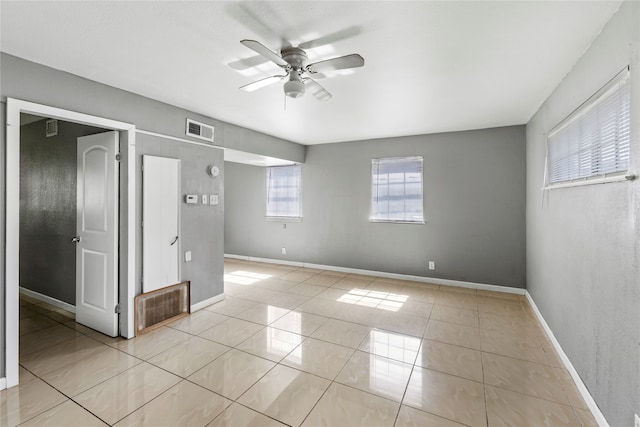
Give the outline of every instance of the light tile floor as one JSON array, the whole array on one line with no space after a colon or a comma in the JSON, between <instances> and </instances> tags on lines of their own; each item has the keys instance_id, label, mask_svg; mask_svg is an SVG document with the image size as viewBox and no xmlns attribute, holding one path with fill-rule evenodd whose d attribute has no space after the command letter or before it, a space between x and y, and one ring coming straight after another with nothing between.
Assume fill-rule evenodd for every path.
<instances>
[{"instance_id":1,"label":"light tile floor","mask_svg":"<svg viewBox=\"0 0 640 427\"><path fill-rule=\"evenodd\" d=\"M0 426L28 425L39 426L145 425L150 426L474 426L593 426L597 424L523 298L514 295L237 260L225 260L225 300L160 329L131 340L107 337L74 322L72 314L22 295L20 305L20 385L0 393Z\"/></svg>"}]
</instances>

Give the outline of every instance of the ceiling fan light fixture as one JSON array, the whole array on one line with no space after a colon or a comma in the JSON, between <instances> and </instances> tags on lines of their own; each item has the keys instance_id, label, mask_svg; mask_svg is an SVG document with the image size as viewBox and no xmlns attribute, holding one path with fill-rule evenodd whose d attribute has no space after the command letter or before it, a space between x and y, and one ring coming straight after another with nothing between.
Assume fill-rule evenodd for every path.
<instances>
[{"instance_id":1,"label":"ceiling fan light fixture","mask_svg":"<svg viewBox=\"0 0 640 427\"><path fill-rule=\"evenodd\" d=\"M308 55L302 47L294 47L289 44L282 48L279 55L262 44L258 41L245 39L241 41L243 45L257 53L262 57L270 61L282 69L287 75L269 77L241 86L240 89L249 92L267 86L279 80L289 77L289 81L284 84L285 96L292 98L301 98L305 93L308 85L311 93L317 100L324 101L331 99L331 94L314 80L316 79L325 78L324 72L342 71L364 66L364 58L358 54L346 55L308 64ZM315 47L307 43L306 46Z\"/></svg>"},{"instance_id":2,"label":"ceiling fan light fixture","mask_svg":"<svg viewBox=\"0 0 640 427\"><path fill-rule=\"evenodd\" d=\"M303 96L306 88L304 83L298 80L292 80L287 81L284 85L284 91L286 96L293 98L298 98Z\"/></svg>"}]
</instances>

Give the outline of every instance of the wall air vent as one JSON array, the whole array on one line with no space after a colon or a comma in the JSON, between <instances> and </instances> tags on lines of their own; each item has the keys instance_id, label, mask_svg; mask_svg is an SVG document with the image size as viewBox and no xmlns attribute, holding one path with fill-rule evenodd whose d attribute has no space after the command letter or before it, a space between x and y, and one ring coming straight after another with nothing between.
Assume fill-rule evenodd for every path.
<instances>
[{"instance_id":1,"label":"wall air vent","mask_svg":"<svg viewBox=\"0 0 640 427\"><path fill-rule=\"evenodd\" d=\"M214 140L214 127L206 124L195 121L190 119L186 119L186 135L192 137L204 140L212 143Z\"/></svg>"},{"instance_id":2,"label":"wall air vent","mask_svg":"<svg viewBox=\"0 0 640 427\"><path fill-rule=\"evenodd\" d=\"M186 281L138 295L134 298L135 310L135 326L136 336L143 334L178 319L189 315L190 311L190 282Z\"/></svg>"},{"instance_id":3,"label":"wall air vent","mask_svg":"<svg viewBox=\"0 0 640 427\"><path fill-rule=\"evenodd\" d=\"M46 120L46 137L50 137L55 136L58 134L58 120L53 119L50 119Z\"/></svg>"}]
</instances>

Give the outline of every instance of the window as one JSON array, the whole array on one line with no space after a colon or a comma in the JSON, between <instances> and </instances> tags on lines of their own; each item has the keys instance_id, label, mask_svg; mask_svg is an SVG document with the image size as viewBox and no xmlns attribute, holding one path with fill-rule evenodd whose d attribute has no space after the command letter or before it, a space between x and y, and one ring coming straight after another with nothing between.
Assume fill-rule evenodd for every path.
<instances>
[{"instance_id":1,"label":"window","mask_svg":"<svg viewBox=\"0 0 640 427\"><path fill-rule=\"evenodd\" d=\"M370 221L417 223L423 223L423 157L415 157L372 159L372 196Z\"/></svg>"},{"instance_id":2,"label":"window","mask_svg":"<svg viewBox=\"0 0 640 427\"><path fill-rule=\"evenodd\" d=\"M272 218L301 218L301 169L300 165L269 167L266 171L267 192L266 203L266 216Z\"/></svg>"},{"instance_id":3,"label":"window","mask_svg":"<svg viewBox=\"0 0 640 427\"><path fill-rule=\"evenodd\" d=\"M629 169L630 155L630 100L631 96L629 70L624 70L557 126L547 135L547 184L552 184L598 177L606 177L613 174L625 172Z\"/></svg>"}]
</instances>

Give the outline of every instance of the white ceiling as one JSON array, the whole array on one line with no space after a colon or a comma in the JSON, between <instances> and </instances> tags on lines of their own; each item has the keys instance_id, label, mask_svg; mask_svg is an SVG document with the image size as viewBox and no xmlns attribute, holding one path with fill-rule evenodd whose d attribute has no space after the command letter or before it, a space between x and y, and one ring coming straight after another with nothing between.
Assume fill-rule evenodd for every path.
<instances>
[{"instance_id":1,"label":"white ceiling","mask_svg":"<svg viewBox=\"0 0 640 427\"><path fill-rule=\"evenodd\" d=\"M0 5L1 24L0 47L1 51L222 120L303 144L313 144L473 129L526 123L587 48L619 6L619 1L464 2L302 1L223 2L206 1L16 2L1 0ZM238 42L242 39L256 39L277 52L284 38L294 45L327 36L335 42L308 51L311 62L357 52L365 58L365 66L352 73L319 81L334 97L322 103L309 96L297 100L287 99L285 111L282 87L277 85L246 94L237 87L280 72L271 62L243 74L229 67L228 63L256 55Z\"/></svg>"}]
</instances>

